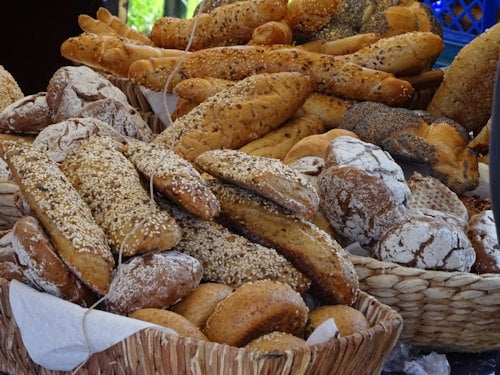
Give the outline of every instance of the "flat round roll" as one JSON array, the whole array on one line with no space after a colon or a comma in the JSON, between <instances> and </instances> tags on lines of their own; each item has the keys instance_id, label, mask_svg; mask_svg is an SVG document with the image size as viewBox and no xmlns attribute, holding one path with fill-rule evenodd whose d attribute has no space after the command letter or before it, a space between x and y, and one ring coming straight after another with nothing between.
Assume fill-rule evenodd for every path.
<instances>
[{"instance_id":1,"label":"flat round roll","mask_svg":"<svg viewBox=\"0 0 500 375\"><path fill-rule=\"evenodd\" d=\"M289 333L302 337L307 319L308 309L301 295L286 284L269 280L244 283L216 306L215 312L208 318L204 333L212 341L238 347L244 346L254 339L267 333L278 331Z\"/></svg>"},{"instance_id":2,"label":"flat round roll","mask_svg":"<svg viewBox=\"0 0 500 375\"><path fill-rule=\"evenodd\" d=\"M276 331L264 335L257 338L253 340L244 347L247 349L253 351L257 351L263 353L279 353L288 350L307 348L306 342L304 339L288 333L280 332Z\"/></svg>"},{"instance_id":3,"label":"flat round roll","mask_svg":"<svg viewBox=\"0 0 500 375\"><path fill-rule=\"evenodd\" d=\"M334 321L340 336L346 336L351 335L354 333L363 331L367 329L371 326L366 316L361 312L353 307L346 305L324 305L310 311L306 328L306 336L310 335L319 325L328 319L333 318Z\"/></svg>"}]
</instances>

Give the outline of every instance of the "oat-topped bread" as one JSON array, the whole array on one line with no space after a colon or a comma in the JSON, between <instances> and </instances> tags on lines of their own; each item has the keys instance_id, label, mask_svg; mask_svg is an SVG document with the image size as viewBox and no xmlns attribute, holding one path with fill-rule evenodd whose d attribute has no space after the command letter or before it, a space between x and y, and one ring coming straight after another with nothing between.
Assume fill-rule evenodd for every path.
<instances>
[{"instance_id":1,"label":"oat-topped bread","mask_svg":"<svg viewBox=\"0 0 500 375\"><path fill-rule=\"evenodd\" d=\"M304 175L277 159L252 155L236 150L223 149L206 151L198 156L194 161L197 166L209 174L262 195L294 213L308 218L313 217L318 210L319 200L316 190Z\"/></svg>"},{"instance_id":2,"label":"oat-topped bread","mask_svg":"<svg viewBox=\"0 0 500 375\"><path fill-rule=\"evenodd\" d=\"M141 253L164 251L173 247L178 241L180 237L180 230L174 219L164 211L161 211L151 198L149 193L143 185L139 173L128 159L123 155L119 149L120 144L110 138L94 136L69 153L61 164L61 168L89 207L97 223L103 227L112 249L117 254L121 252L125 257Z\"/></svg>"},{"instance_id":3,"label":"oat-topped bread","mask_svg":"<svg viewBox=\"0 0 500 375\"><path fill-rule=\"evenodd\" d=\"M35 149L26 143L16 142L2 143L3 155L21 192L23 198L28 204L31 212L39 219L53 244L58 254L62 259L81 281L97 293L105 294L108 290L111 279L111 273L114 266L114 259L103 230L96 222L88 206L56 163L49 159L46 154Z\"/></svg>"},{"instance_id":4,"label":"oat-topped bread","mask_svg":"<svg viewBox=\"0 0 500 375\"><path fill-rule=\"evenodd\" d=\"M9 105L25 96L22 91L17 82L10 72L5 69L1 64L0 67L0 112Z\"/></svg>"}]
</instances>

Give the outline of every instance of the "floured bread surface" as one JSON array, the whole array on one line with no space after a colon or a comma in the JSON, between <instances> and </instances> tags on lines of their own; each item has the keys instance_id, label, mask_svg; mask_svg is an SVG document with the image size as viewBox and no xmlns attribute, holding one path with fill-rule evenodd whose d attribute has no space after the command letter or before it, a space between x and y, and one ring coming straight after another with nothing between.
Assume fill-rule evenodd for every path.
<instances>
[{"instance_id":1,"label":"floured bread surface","mask_svg":"<svg viewBox=\"0 0 500 375\"><path fill-rule=\"evenodd\" d=\"M199 155L194 161L197 166L212 175L226 181L250 190L267 198L296 214L309 218L314 216L318 209L319 203L319 198L315 188L304 175L277 159L252 155L236 150L221 149L207 151Z\"/></svg>"},{"instance_id":2,"label":"floured bread surface","mask_svg":"<svg viewBox=\"0 0 500 375\"><path fill-rule=\"evenodd\" d=\"M473 268L479 273L500 273L500 246L498 240L494 216L492 210L484 210L470 217L467 227L467 235L471 242L476 252L476 261Z\"/></svg>"},{"instance_id":3,"label":"floured bread surface","mask_svg":"<svg viewBox=\"0 0 500 375\"><path fill-rule=\"evenodd\" d=\"M5 108L0 113L0 132L5 133L36 134L40 132L43 128L52 123L52 111L47 104L45 91L40 93L29 95L17 100Z\"/></svg>"},{"instance_id":4,"label":"floured bread surface","mask_svg":"<svg viewBox=\"0 0 500 375\"><path fill-rule=\"evenodd\" d=\"M26 144L18 143L3 143L4 156L25 200L28 204L31 211L39 219L61 258L82 282L96 292L105 294L109 287L114 260L105 235L101 227L96 223L88 206L58 166L49 159L47 155Z\"/></svg>"},{"instance_id":5,"label":"floured bread surface","mask_svg":"<svg viewBox=\"0 0 500 375\"><path fill-rule=\"evenodd\" d=\"M456 193L451 190L439 180L431 176L424 176L417 172L413 172L415 173L406 181L412 193L412 199L410 205L411 209L418 208L427 208L448 213L457 217L465 227L469 218L469 215L467 209L462 201L458 197Z\"/></svg>"},{"instance_id":6,"label":"floured bread surface","mask_svg":"<svg viewBox=\"0 0 500 375\"><path fill-rule=\"evenodd\" d=\"M33 147L48 154L48 155L54 162L61 163L69 152L73 151L83 142L87 140L93 135L109 137L119 142L125 143L127 138L112 127L107 123L94 118L71 118L48 126L37 135L33 142Z\"/></svg>"},{"instance_id":7,"label":"floured bread surface","mask_svg":"<svg viewBox=\"0 0 500 375\"><path fill-rule=\"evenodd\" d=\"M22 213L19 209L16 204L16 195L19 194L19 186L14 181L0 178L0 230L4 229L8 229L12 228L15 223L22 215Z\"/></svg>"},{"instance_id":8,"label":"floured bread surface","mask_svg":"<svg viewBox=\"0 0 500 375\"><path fill-rule=\"evenodd\" d=\"M148 252L158 252L169 249L177 243L181 234L175 220L164 211L161 211L150 197L149 193L142 184L139 173L128 159L117 148L118 144L112 139L105 137L92 137L67 156L62 163L61 167L83 199L88 205L97 223L103 227L113 251L127 256Z\"/></svg>"},{"instance_id":9,"label":"floured bread surface","mask_svg":"<svg viewBox=\"0 0 500 375\"><path fill-rule=\"evenodd\" d=\"M133 257L125 263L118 265L105 302L107 310L120 314L127 315L145 307L156 308L166 308L191 292L198 286L202 276L202 266L198 260L188 255L174 251L166 251L167 252L145 254Z\"/></svg>"},{"instance_id":10,"label":"floured bread surface","mask_svg":"<svg viewBox=\"0 0 500 375\"><path fill-rule=\"evenodd\" d=\"M190 212L205 219L211 219L218 215L220 210L220 206L218 201L206 184L200 173L196 170L192 164L164 146L160 144L138 142L134 142L126 146L124 153L139 171L148 179L153 180L153 186L163 195L184 207Z\"/></svg>"},{"instance_id":11,"label":"floured bread surface","mask_svg":"<svg viewBox=\"0 0 500 375\"><path fill-rule=\"evenodd\" d=\"M406 266L429 270L469 272L476 259L474 249L464 230L458 225L453 225L456 220L448 220L442 212L427 209L411 215L404 220L387 231L380 239L373 253L374 257L380 260L396 263Z\"/></svg>"},{"instance_id":12,"label":"floured bread surface","mask_svg":"<svg viewBox=\"0 0 500 375\"><path fill-rule=\"evenodd\" d=\"M328 147L324 166L317 180L319 193L322 207L326 216L335 230L351 240L369 247L373 245L385 231L403 220L408 210L411 197L411 192L405 181L402 169L392 158L389 154L383 151L379 147L348 136L341 136L332 141Z\"/></svg>"}]
</instances>

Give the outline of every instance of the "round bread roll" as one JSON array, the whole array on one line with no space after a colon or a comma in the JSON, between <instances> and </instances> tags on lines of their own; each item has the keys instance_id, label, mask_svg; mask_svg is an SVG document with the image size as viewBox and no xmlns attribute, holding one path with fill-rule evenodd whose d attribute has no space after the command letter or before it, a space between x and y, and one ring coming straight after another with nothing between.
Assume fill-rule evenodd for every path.
<instances>
[{"instance_id":1,"label":"round bread roll","mask_svg":"<svg viewBox=\"0 0 500 375\"><path fill-rule=\"evenodd\" d=\"M9 105L22 98L24 95L20 87L17 82L11 74L0 64L0 112Z\"/></svg>"},{"instance_id":2,"label":"round bread roll","mask_svg":"<svg viewBox=\"0 0 500 375\"><path fill-rule=\"evenodd\" d=\"M199 285L196 289L170 308L170 310L175 312L183 316L196 326L203 330L208 319L215 309L218 303L230 294L234 290L231 286L224 284L211 282L207 282Z\"/></svg>"},{"instance_id":3,"label":"round bread roll","mask_svg":"<svg viewBox=\"0 0 500 375\"><path fill-rule=\"evenodd\" d=\"M276 331L266 334L255 339L248 343L245 347L246 349L263 353L267 354L272 353L280 353L289 350L307 348L306 341L302 338L296 336L289 333Z\"/></svg>"},{"instance_id":4,"label":"round bread roll","mask_svg":"<svg viewBox=\"0 0 500 375\"><path fill-rule=\"evenodd\" d=\"M340 336L348 336L354 333L364 331L371 327L371 325L365 315L358 310L348 305L323 305L309 312L308 321L305 333L307 337L322 323L328 319L333 318Z\"/></svg>"},{"instance_id":5,"label":"round bread roll","mask_svg":"<svg viewBox=\"0 0 500 375\"><path fill-rule=\"evenodd\" d=\"M133 257L126 262L119 265L116 270L110 286L110 290L106 299L107 310L122 315L128 315L139 309L150 307L164 309L172 305L177 301L187 295L199 285L202 275L202 265L196 258L176 251L170 250L159 253L150 253Z\"/></svg>"},{"instance_id":6,"label":"round bread roll","mask_svg":"<svg viewBox=\"0 0 500 375\"><path fill-rule=\"evenodd\" d=\"M497 233L495 221L492 210L485 210L472 216L469 220L466 233L476 253L476 260L474 266L475 271L481 274L484 273L500 273L500 248L497 236Z\"/></svg>"},{"instance_id":7,"label":"round bread roll","mask_svg":"<svg viewBox=\"0 0 500 375\"><path fill-rule=\"evenodd\" d=\"M387 231L380 239L373 252L373 256L379 260L396 263L405 266L429 270L469 272L476 259L475 251L464 230L455 217L442 212L428 209L421 209L413 212L406 219Z\"/></svg>"},{"instance_id":8,"label":"round bread roll","mask_svg":"<svg viewBox=\"0 0 500 375\"><path fill-rule=\"evenodd\" d=\"M405 181L402 169L389 155L377 146L349 136L342 136L333 140L328 147L324 166L317 180L318 191L323 212L336 232L342 234L348 239L367 247L372 247L384 232L404 219L409 207L411 192Z\"/></svg>"},{"instance_id":9,"label":"round bread roll","mask_svg":"<svg viewBox=\"0 0 500 375\"><path fill-rule=\"evenodd\" d=\"M47 104L45 91L40 93L29 95L17 100L5 108L0 113L0 131L4 133L37 134L48 125L52 123L52 111Z\"/></svg>"},{"instance_id":10,"label":"round bread roll","mask_svg":"<svg viewBox=\"0 0 500 375\"><path fill-rule=\"evenodd\" d=\"M254 339L265 334L275 331L280 331L303 337L304 330L307 319L308 309L301 295L292 289L289 285L275 281L267 280L262 280L254 282L248 282L235 289L232 293L218 304L215 310L207 321L204 333L212 341L238 347L244 346Z\"/></svg>"},{"instance_id":11,"label":"round bread roll","mask_svg":"<svg viewBox=\"0 0 500 375\"><path fill-rule=\"evenodd\" d=\"M50 240L44 232L40 223L34 216L24 216L17 221L13 228L12 235L12 247L23 270L24 275L36 289L80 305L85 307L89 307L97 300L97 296L78 279L69 269L56 253L56 251Z\"/></svg>"},{"instance_id":12,"label":"round bread roll","mask_svg":"<svg viewBox=\"0 0 500 375\"><path fill-rule=\"evenodd\" d=\"M200 329L183 316L172 311L155 308L144 308L135 311L128 316L132 318L156 324L176 331L179 336L184 337L191 338L203 341L208 341L207 337L202 332Z\"/></svg>"}]
</instances>

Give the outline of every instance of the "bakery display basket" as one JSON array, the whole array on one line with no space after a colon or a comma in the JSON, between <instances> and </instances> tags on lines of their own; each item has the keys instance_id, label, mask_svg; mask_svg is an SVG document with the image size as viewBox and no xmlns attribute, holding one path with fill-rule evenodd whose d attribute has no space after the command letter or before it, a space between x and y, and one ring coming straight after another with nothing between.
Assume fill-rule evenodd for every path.
<instances>
[{"instance_id":1,"label":"bakery display basket","mask_svg":"<svg viewBox=\"0 0 500 375\"><path fill-rule=\"evenodd\" d=\"M422 349L446 352L476 352L500 349L500 274L479 274L460 272L431 271L401 266L396 264L356 255L349 255L359 276L361 289L399 312L403 318L404 324L400 339Z\"/></svg>"},{"instance_id":2,"label":"bakery display basket","mask_svg":"<svg viewBox=\"0 0 500 375\"><path fill-rule=\"evenodd\" d=\"M392 309L362 291L359 297L353 306L366 315L372 327L366 331L342 338L331 339L325 343L311 346L305 350L292 350L277 354L262 354L226 345L178 337L150 328L140 331L107 349L92 355L79 370L78 374L223 374L253 375L262 374L332 374L336 373L363 374L375 374L380 373L385 359L397 341L402 328L402 317ZM0 278L0 371L10 374L65 374L66 372L48 370L33 362L24 346L9 303L9 281Z\"/></svg>"}]
</instances>

